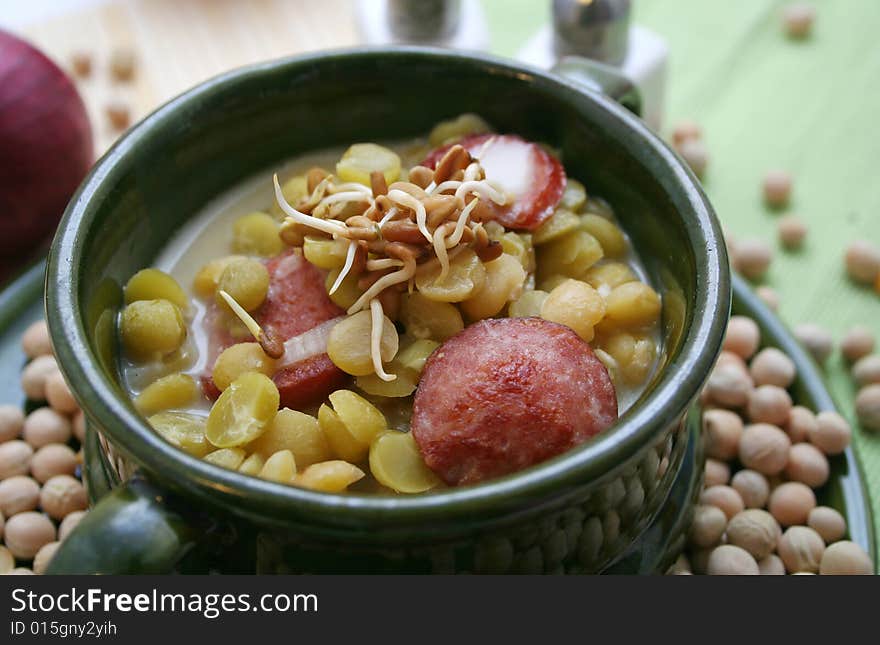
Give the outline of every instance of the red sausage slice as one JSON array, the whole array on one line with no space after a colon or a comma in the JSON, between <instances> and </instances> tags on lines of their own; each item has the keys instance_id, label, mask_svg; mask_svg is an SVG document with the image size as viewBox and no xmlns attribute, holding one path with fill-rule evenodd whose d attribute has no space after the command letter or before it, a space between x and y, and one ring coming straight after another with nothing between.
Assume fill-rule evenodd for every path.
<instances>
[{"instance_id":1,"label":"red sausage slice","mask_svg":"<svg viewBox=\"0 0 880 645\"><path fill-rule=\"evenodd\" d=\"M483 134L467 137L457 142L473 155L478 157L488 179L498 183L506 194L514 198L512 203L501 206L491 203L490 211L498 222L508 228L534 230L552 215L564 192L566 177L562 164L538 145L514 135ZM453 143L433 150L422 164L433 169Z\"/></svg>"},{"instance_id":2,"label":"red sausage slice","mask_svg":"<svg viewBox=\"0 0 880 645\"><path fill-rule=\"evenodd\" d=\"M609 427L617 418L617 397L608 372L587 344L567 327L538 318L487 319L471 325L439 347L427 360L414 400L411 430L427 465L449 485L470 484L514 472L563 453Z\"/></svg>"},{"instance_id":3,"label":"red sausage slice","mask_svg":"<svg viewBox=\"0 0 880 645\"><path fill-rule=\"evenodd\" d=\"M269 260L266 265L270 275L269 291L265 302L254 316L262 327L283 341L301 334L328 320L343 315L343 311L330 300L326 292L322 272L305 260L299 252L291 252ZM334 390L345 386L349 377L332 363L326 353L302 361L278 371L272 378L279 389L282 407L298 409L318 403ZM218 327L213 316L208 315L208 323L211 327L211 355L209 362L210 366L221 351L235 342L226 331ZM207 373L202 378L203 392L214 400L220 393Z\"/></svg>"}]
</instances>

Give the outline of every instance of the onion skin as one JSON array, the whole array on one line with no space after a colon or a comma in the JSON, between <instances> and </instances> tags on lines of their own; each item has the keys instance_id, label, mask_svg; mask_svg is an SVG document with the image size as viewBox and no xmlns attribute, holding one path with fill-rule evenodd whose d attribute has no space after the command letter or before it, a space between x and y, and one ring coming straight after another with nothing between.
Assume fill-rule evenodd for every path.
<instances>
[{"instance_id":1,"label":"onion skin","mask_svg":"<svg viewBox=\"0 0 880 645\"><path fill-rule=\"evenodd\" d=\"M21 257L30 252L54 231L71 196L91 166L93 159L92 133L85 107L71 80L62 70L32 45L0 29L0 170L0 254Z\"/></svg>"}]
</instances>

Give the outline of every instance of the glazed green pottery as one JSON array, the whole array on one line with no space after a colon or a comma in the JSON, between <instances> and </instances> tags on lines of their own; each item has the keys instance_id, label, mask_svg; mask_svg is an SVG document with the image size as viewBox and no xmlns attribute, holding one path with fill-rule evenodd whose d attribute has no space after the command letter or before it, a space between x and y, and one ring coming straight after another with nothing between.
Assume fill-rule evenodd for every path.
<instances>
[{"instance_id":1,"label":"glazed green pottery","mask_svg":"<svg viewBox=\"0 0 880 645\"><path fill-rule=\"evenodd\" d=\"M187 570L194 561L222 570L269 572L593 572L617 559L658 513L683 462L688 434L684 419L719 351L730 304L730 277L720 228L697 181L677 156L636 117L605 96L574 82L495 58L430 49L401 48L323 53L244 68L210 80L162 107L137 125L99 161L70 204L50 253L47 281L47 307L50 329L60 364L100 439L109 467L120 481L136 478L105 498L64 544L52 566L55 572ZM662 364L644 394L613 428L565 455L518 473L482 484L415 496L328 495L252 478L193 458L160 439L135 410L120 384L115 326L122 286L134 272L150 264L176 231L205 203L245 178L307 151L368 140L398 139L420 135L438 121L465 112L478 112L497 128L557 147L568 173L613 204L664 300Z\"/></svg>"}]
</instances>

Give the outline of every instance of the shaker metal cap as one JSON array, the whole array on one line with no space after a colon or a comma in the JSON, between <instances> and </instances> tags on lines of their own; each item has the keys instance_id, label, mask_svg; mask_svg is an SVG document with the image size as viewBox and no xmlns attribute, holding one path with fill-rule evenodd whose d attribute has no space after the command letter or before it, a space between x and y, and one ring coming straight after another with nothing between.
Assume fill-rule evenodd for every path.
<instances>
[{"instance_id":1,"label":"shaker metal cap","mask_svg":"<svg viewBox=\"0 0 880 645\"><path fill-rule=\"evenodd\" d=\"M553 0L554 46L558 57L569 55L580 55L614 65L622 63L627 55L631 0Z\"/></svg>"}]
</instances>

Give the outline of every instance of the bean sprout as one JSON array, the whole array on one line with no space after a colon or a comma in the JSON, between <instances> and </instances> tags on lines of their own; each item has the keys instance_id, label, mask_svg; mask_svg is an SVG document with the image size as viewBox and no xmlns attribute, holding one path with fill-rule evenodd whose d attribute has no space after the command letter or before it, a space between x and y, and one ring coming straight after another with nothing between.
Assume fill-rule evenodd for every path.
<instances>
[{"instance_id":1,"label":"bean sprout","mask_svg":"<svg viewBox=\"0 0 880 645\"><path fill-rule=\"evenodd\" d=\"M378 377L384 381L389 382L396 380L397 376L385 372L382 362L381 351L381 342L383 334L384 320L384 312L380 301L376 297L370 301L371 319L371 356L375 372Z\"/></svg>"},{"instance_id":2,"label":"bean sprout","mask_svg":"<svg viewBox=\"0 0 880 645\"><path fill-rule=\"evenodd\" d=\"M329 291L329 295L333 295L341 285L343 281L350 271L353 265L358 246L357 242L353 241L350 241L347 250L345 262L343 267Z\"/></svg>"}]
</instances>

